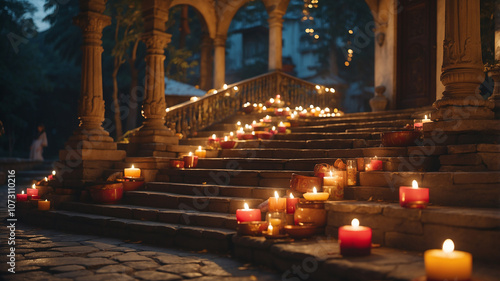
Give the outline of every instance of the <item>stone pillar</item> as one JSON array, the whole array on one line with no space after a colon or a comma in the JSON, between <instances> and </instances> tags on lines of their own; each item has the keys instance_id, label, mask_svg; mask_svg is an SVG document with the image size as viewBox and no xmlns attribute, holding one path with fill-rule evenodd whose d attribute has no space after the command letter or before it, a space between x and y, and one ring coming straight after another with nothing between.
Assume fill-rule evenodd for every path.
<instances>
[{"instance_id":1,"label":"stone pillar","mask_svg":"<svg viewBox=\"0 0 500 281\"><path fill-rule=\"evenodd\" d=\"M268 71L282 70L282 38L283 16L283 12L277 11L273 11L269 16L268 22L269 24L269 44Z\"/></svg>"},{"instance_id":2,"label":"stone pillar","mask_svg":"<svg viewBox=\"0 0 500 281\"><path fill-rule=\"evenodd\" d=\"M480 12L479 1L473 0L446 0L445 15L445 34L442 71L441 80L445 87L442 98L436 101L434 105L437 109L432 115L433 120L491 119L494 117L493 110L493 102L485 100L478 94L478 87L484 80L483 66L481 54L480 25Z\"/></svg>"},{"instance_id":3,"label":"stone pillar","mask_svg":"<svg viewBox=\"0 0 500 281\"><path fill-rule=\"evenodd\" d=\"M125 151L117 150L117 145L102 126L105 110L103 97L101 55L103 51L101 38L103 28L111 23L110 17L103 14L106 4L106 0L80 0L80 12L74 19L74 24L81 28L83 37L82 52L81 90L78 107L78 117L80 121L79 127L69 139L65 148L59 152L60 161L56 165L58 179L67 184L75 186L78 182L101 179L103 175L103 170L112 166L114 162L123 160L125 156Z\"/></svg>"},{"instance_id":4,"label":"stone pillar","mask_svg":"<svg viewBox=\"0 0 500 281\"><path fill-rule=\"evenodd\" d=\"M165 23L168 18L168 10L170 5L170 1L160 0L143 0L142 13L144 21L144 32L142 39L147 48L146 54L145 95L142 107L142 114L145 119L142 126L136 134L131 138L128 150L129 154L136 156L172 156L176 154L166 152L168 149L168 145L174 145L178 143L178 138L174 136L172 131L165 126L166 105L165 98L165 83L164 62L165 58L164 51L170 41L171 35L165 32Z\"/></svg>"},{"instance_id":5,"label":"stone pillar","mask_svg":"<svg viewBox=\"0 0 500 281\"><path fill-rule=\"evenodd\" d=\"M211 89L213 85L213 41L208 34L204 34L202 41L200 55L200 89L207 91Z\"/></svg>"},{"instance_id":6,"label":"stone pillar","mask_svg":"<svg viewBox=\"0 0 500 281\"><path fill-rule=\"evenodd\" d=\"M214 41L214 49L215 47L214 56L214 89L221 89L225 82L225 51L226 35L217 35Z\"/></svg>"}]
</instances>

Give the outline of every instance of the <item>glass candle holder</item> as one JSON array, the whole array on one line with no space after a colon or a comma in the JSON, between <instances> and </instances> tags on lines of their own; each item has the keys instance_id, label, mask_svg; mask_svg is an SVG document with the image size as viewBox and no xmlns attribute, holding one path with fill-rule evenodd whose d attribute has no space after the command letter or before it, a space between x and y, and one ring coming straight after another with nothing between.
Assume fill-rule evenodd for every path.
<instances>
[{"instance_id":1,"label":"glass candle holder","mask_svg":"<svg viewBox=\"0 0 500 281\"><path fill-rule=\"evenodd\" d=\"M357 185L357 161L355 160L347 160L347 185L349 186L353 186Z\"/></svg>"}]
</instances>

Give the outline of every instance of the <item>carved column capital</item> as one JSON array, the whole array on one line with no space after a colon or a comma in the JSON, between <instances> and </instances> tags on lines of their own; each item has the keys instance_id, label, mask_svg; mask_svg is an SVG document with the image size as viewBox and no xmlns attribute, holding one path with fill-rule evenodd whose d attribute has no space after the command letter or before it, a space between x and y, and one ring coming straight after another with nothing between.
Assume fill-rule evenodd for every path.
<instances>
[{"instance_id":1,"label":"carved column capital","mask_svg":"<svg viewBox=\"0 0 500 281\"><path fill-rule=\"evenodd\" d=\"M273 12L269 14L268 22L269 26L269 28L277 27L281 27L280 28L283 26L283 17L284 13L280 11L273 11Z\"/></svg>"},{"instance_id":2,"label":"carved column capital","mask_svg":"<svg viewBox=\"0 0 500 281\"><path fill-rule=\"evenodd\" d=\"M171 41L171 39L172 35L167 33L155 30L153 30L143 34L142 37L143 42L146 44L148 53L156 54L160 54L162 55L164 54L164 50L168 45Z\"/></svg>"},{"instance_id":3,"label":"carved column capital","mask_svg":"<svg viewBox=\"0 0 500 281\"><path fill-rule=\"evenodd\" d=\"M216 36L213 41L214 42L214 46L219 47L225 47L226 42L227 38L227 36L225 35L216 35Z\"/></svg>"}]
</instances>

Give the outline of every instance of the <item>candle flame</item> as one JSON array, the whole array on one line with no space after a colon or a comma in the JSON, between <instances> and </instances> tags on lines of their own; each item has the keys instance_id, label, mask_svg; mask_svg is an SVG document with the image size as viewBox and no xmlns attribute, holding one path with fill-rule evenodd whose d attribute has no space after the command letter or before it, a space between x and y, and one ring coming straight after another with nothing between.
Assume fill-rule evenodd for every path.
<instances>
[{"instance_id":1,"label":"candle flame","mask_svg":"<svg viewBox=\"0 0 500 281\"><path fill-rule=\"evenodd\" d=\"M244 208L245 210L249 210L249 206L248 203L245 202L244 204Z\"/></svg>"},{"instance_id":2,"label":"candle flame","mask_svg":"<svg viewBox=\"0 0 500 281\"><path fill-rule=\"evenodd\" d=\"M413 180L412 183L412 188L417 189L418 189L418 182L415 180Z\"/></svg>"},{"instance_id":3,"label":"candle flame","mask_svg":"<svg viewBox=\"0 0 500 281\"><path fill-rule=\"evenodd\" d=\"M267 110L267 107L265 106L262 107L263 110Z\"/></svg>"},{"instance_id":4,"label":"candle flame","mask_svg":"<svg viewBox=\"0 0 500 281\"><path fill-rule=\"evenodd\" d=\"M351 221L351 225L354 227L359 227L359 220L355 218Z\"/></svg>"},{"instance_id":5,"label":"candle flame","mask_svg":"<svg viewBox=\"0 0 500 281\"><path fill-rule=\"evenodd\" d=\"M52 172L53 177L54 176L56 175L56 171L54 169Z\"/></svg>"},{"instance_id":6,"label":"candle flame","mask_svg":"<svg viewBox=\"0 0 500 281\"><path fill-rule=\"evenodd\" d=\"M293 199L294 197L292 193L290 193L290 199Z\"/></svg>"},{"instance_id":7,"label":"candle flame","mask_svg":"<svg viewBox=\"0 0 500 281\"><path fill-rule=\"evenodd\" d=\"M271 234L272 234L273 228L274 227L270 224L269 223L268 229L268 233Z\"/></svg>"},{"instance_id":8,"label":"candle flame","mask_svg":"<svg viewBox=\"0 0 500 281\"><path fill-rule=\"evenodd\" d=\"M44 201L47 202L49 200L47 199Z\"/></svg>"},{"instance_id":9,"label":"candle flame","mask_svg":"<svg viewBox=\"0 0 500 281\"><path fill-rule=\"evenodd\" d=\"M316 187L313 187L313 193L315 193L316 195L317 191Z\"/></svg>"},{"instance_id":10,"label":"candle flame","mask_svg":"<svg viewBox=\"0 0 500 281\"><path fill-rule=\"evenodd\" d=\"M34 183L32 186L33 189L36 189L36 185Z\"/></svg>"},{"instance_id":11,"label":"candle flame","mask_svg":"<svg viewBox=\"0 0 500 281\"><path fill-rule=\"evenodd\" d=\"M238 126L241 126L241 121L239 121L235 124Z\"/></svg>"},{"instance_id":12,"label":"candle flame","mask_svg":"<svg viewBox=\"0 0 500 281\"><path fill-rule=\"evenodd\" d=\"M46 177L45 176L44 181L48 181L48 178Z\"/></svg>"},{"instance_id":13,"label":"candle flame","mask_svg":"<svg viewBox=\"0 0 500 281\"><path fill-rule=\"evenodd\" d=\"M442 248L445 253L452 253L454 250L454 244L452 240L450 239L446 239L443 244L443 246Z\"/></svg>"},{"instance_id":14,"label":"candle flame","mask_svg":"<svg viewBox=\"0 0 500 281\"><path fill-rule=\"evenodd\" d=\"M131 169L134 169L134 165L133 166L132 164Z\"/></svg>"},{"instance_id":15,"label":"candle flame","mask_svg":"<svg viewBox=\"0 0 500 281\"><path fill-rule=\"evenodd\" d=\"M189 152L188 156L192 156L194 154L191 152Z\"/></svg>"},{"instance_id":16,"label":"candle flame","mask_svg":"<svg viewBox=\"0 0 500 281\"><path fill-rule=\"evenodd\" d=\"M279 198L278 192L276 190L274 193L275 197L274 195L275 198Z\"/></svg>"},{"instance_id":17,"label":"candle flame","mask_svg":"<svg viewBox=\"0 0 500 281\"><path fill-rule=\"evenodd\" d=\"M213 138L215 141L216 137L216 134L213 134L212 136L212 140Z\"/></svg>"},{"instance_id":18,"label":"candle flame","mask_svg":"<svg viewBox=\"0 0 500 281\"><path fill-rule=\"evenodd\" d=\"M201 146L200 146L198 146L198 150L200 150L201 152L202 148Z\"/></svg>"},{"instance_id":19,"label":"candle flame","mask_svg":"<svg viewBox=\"0 0 500 281\"><path fill-rule=\"evenodd\" d=\"M333 173L330 169L330 177L333 177Z\"/></svg>"},{"instance_id":20,"label":"candle flame","mask_svg":"<svg viewBox=\"0 0 500 281\"><path fill-rule=\"evenodd\" d=\"M23 189L22 194L24 194L24 190Z\"/></svg>"},{"instance_id":21,"label":"candle flame","mask_svg":"<svg viewBox=\"0 0 500 281\"><path fill-rule=\"evenodd\" d=\"M377 158L377 156L374 156L375 161Z\"/></svg>"},{"instance_id":22,"label":"candle flame","mask_svg":"<svg viewBox=\"0 0 500 281\"><path fill-rule=\"evenodd\" d=\"M255 119L254 121L253 119L252 124L256 124L257 123Z\"/></svg>"},{"instance_id":23,"label":"candle flame","mask_svg":"<svg viewBox=\"0 0 500 281\"><path fill-rule=\"evenodd\" d=\"M232 132L230 132L230 136L233 137L234 135L234 133Z\"/></svg>"},{"instance_id":24,"label":"candle flame","mask_svg":"<svg viewBox=\"0 0 500 281\"><path fill-rule=\"evenodd\" d=\"M228 137L226 135L224 138L224 141L228 141Z\"/></svg>"},{"instance_id":25,"label":"candle flame","mask_svg":"<svg viewBox=\"0 0 500 281\"><path fill-rule=\"evenodd\" d=\"M284 124L281 120L279 124L280 127L284 126Z\"/></svg>"},{"instance_id":26,"label":"candle flame","mask_svg":"<svg viewBox=\"0 0 500 281\"><path fill-rule=\"evenodd\" d=\"M275 131L276 129L275 125L274 127L273 125L272 130Z\"/></svg>"}]
</instances>

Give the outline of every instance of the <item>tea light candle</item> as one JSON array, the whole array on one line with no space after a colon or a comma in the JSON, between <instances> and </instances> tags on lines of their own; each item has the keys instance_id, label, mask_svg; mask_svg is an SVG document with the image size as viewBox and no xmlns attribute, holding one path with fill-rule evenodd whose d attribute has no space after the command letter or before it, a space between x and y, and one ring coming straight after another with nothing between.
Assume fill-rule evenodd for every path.
<instances>
[{"instance_id":1,"label":"tea light candle","mask_svg":"<svg viewBox=\"0 0 500 281\"><path fill-rule=\"evenodd\" d=\"M304 198L309 201L325 201L329 198L329 194L326 192L317 192L317 191L316 187L313 187L313 192L308 192L303 194Z\"/></svg>"},{"instance_id":2,"label":"tea light candle","mask_svg":"<svg viewBox=\"0 0 500 281\"><path fill-rule=\"evenodd\" d=\"M277 191L274 192L275 196L274 197L270 197L268 201L269 205L269 212L276 212L285 211L286 209L286 198L279 198Z\"/></svg>"},{"instance_id":3,"label":"tea light candle","mask_svg":"<svg viewBox=\"0 0 500 281\"><path fill-rule=\"evenodd\" d=\"M21 194L16 194L16 201L27 201L28 197L28 195L23 193L25 192L23 190Z\"/></svg>"},{"instance_id":4,"label":"tea light candle","mask_svg":"<svg viewBox=\"0 0 500 281\"><path fill-rule=\"evenodd\" d=\"M414 130L419 131L423 130L423 124L422 120L416 120L418 119L414 120Z\"/></svg>"},{"instance_id":5,"label":"tea light candle","mask_svg":"<svg viewBox=\"0 0 500 281\"><path fill-rule=\"evenodd\" d=\"M282 122L280 122L278 126L278 133L286 133L286 127L284 123Z\"/></svg>"},{"instance_id":6,"label":"tea light candle","mask_svg":"<svg viewBox=\"0 0 500 281\"><path fill-rule=\"evenodd\" d=\"M289 198L286 198L286 206L287 214L292 214L295 212L296 206L299 201L299 198L294 198L293 194L291 192Z\"/></svg>"},{"instance_id":7,"label":"tea light candle","mask_svg":"<svg viewBox=\"0 0 500 281\"><path fill-rule=\"evenodd\" d=\"M341 255L346 256L359 256L370 255L371 251L371 244L372 232L371 228L363 226L359 226L359 220L355 218L352 220L351 225L341 226L338 231L338 238L340 249Z\"/></svg>"},{"instance_id":8,"label":"tea light candle","mask_svg":"<svg viewBox=\"0 0 500 281\"><path fill-rule=\"evenodd\" d=\"M375 171L382 170L383 170L383 165L382 161L377 159L377 156L375 156L370 162L371 170Z\"/></svg>"},{"instance_id":9,"label":"tea light candle","mask_svg":"<svg viewBox=\"0 0 500 281\"><path fill-rule=\"evenodd\" d=\"M330 171L330 175L328 178L327 176L323 177L323 186L336 186L338 183L338 176L334 177L332 171Z\"/></svg>"},{"instance_id":10,"label":"tea light candle","mask_svg":"<svg viewBox=\"0 0 500 281\"><path fill-rule=\"evenodd\" d=\"M424 120L423 118L422 123L426 123L431 122L433 121L429 119L427 115L425 115Z\"/></svg>"},{"instance_id":11,"label":"tea light candle","mask_svg":"<svg viewBox=\"0 0 500 281\"><path fill-rule=\"evenodd\" d=\"M273 227L272 223L271 225L270 223L268 227L267 234L270 236L279 235L279 227Z\"/></svg>"},{"instance_id":12,"label":"tea light candle","mask_svg":"<svg viewBox=\"0 0 500 281\"><path fill-rule=\"evenodd\" d=\"M432 249L424 252L424 261L427 279L428 280L470 280L472 271L472 256L470 253L461 251L454 251L454 242L450 239L446 239L443 244L442 250L440 249Z\"/></svg>"},{"instance_id":13,"label":"tea light candle","mask_svg":"<svg viewBox=\"0 0 500 281\"><path fill-rule=\"evenodd\" d=\"M274 135L275 134L279 133L278 132L276 129L276 126L273 126L269 132Z\"/></svg>"},{"instance_id":14,"label":"tea light candle","mask_svg":"<svg viewBox=\"0 0 500 281\"><path fill-rule=\"evenodd\" d=\"M238 209L236 210L236 214L237 222L239 223L243 222L260 221L261 219L261 213L260 209L250 209L247 203L244 203L244 209Z\"/></svg>"},{"instance_id":15,"label":"tea light candle","mask_svg":"<svg viewBox=\"0 0 500 281\"><path fill-rule=\"evenodd\" d=\"M220 142L220 145L222 149L230 149L234 148L234 147L236 143L235 141L229 140L227 136L225 136L223 141Z\"/></svg>"},{"instance_id":16,"label":"tea light candle","mask_svg":"<svg viewBox=\"0 0 500 281\"><path fill-rule=\"evenodd\" d=\"M57 171L53 170L51 175L49 175L48 179L50 180L54 180L55 178L56 172Z\"/></svg>"},{"instance_id":17,"label":"tea light candle","mask_svg":"<svg viewBox=\"0 0 500 281\"><path fill-rule=\"evenodd\" d=\"M34 196L38 196L38 192L39 192L37 188L36 190L36 185L34 184L33 183L32 188L27 188L27 194L29 197Z\"/></svg>"},{"instance_id":18,"label":"tea light candle","mask_svg":"<svg viewBox=\"0 0 500 281\"><path fill-rule=\"evenodd\" d=\"M419 208L421 209L426 207L429 202L429 188L419 188L416 180L412 180L412 187L406 186L401 186L399 190L399 194L400 204L401 207L414 208Z\"/></svg>"},{"instance_id":19,"label":"tea light candle","mask_svg":"<svg viewBox=\"0 0 500 281\"><path fill-rule=\"evenodd\" d=\"M243 128L244 127L241 127L237 130L236 135L238 139L242 139L244 134L245 134L245 132Z\"/></svg>"},{"instance_id":20,"label":"tea light candle","mask_svg":"<svg viewBox=\"0 0 500 281\"><path fill-rule=\"evenodd\" d=\"M131 167L132 168L125 168L124 171L124 176L126 177L135 178L139 178L141 175L141 170L139 168L135 168L133 164Z\"/></svg>"},{"instance_id":21,"label":"tea light candle","mask_svg":"<svg viewBox=\"0 0 500 281\"><path fill-rule=\"evenodd\" d=\"M47 199L44 201L38 201L38 210L45 211L46 211L50 210L50 201L48 201Z\"/></svg>"},{"instance_id":22,"label":"tea light candle","mask_svg":"<svg viewBox=\"0 0 500 281\"><path fill-rule=\"evenodd\" d=\"M210 144L214 144L219 142L219 138L217 138L216 134L214 134L208 138L208 143Z\"/></svg>"},{"instance_id":23,"label":"tea light candle","mask_svg":"<svg viewBox=\"0 0 500 281\"><path fill-rule=\"evenodd\" d=\"M200 158L205 158L206 156L206 150L202 149L201 145L200 147L199 145L198 148L195 152L195 155L199 157Z\"/></svg>"},{"instance_id":24,"label":"tea light candle","mask_svg":"<svg viewBox=\"0 0 500 281\"><path fill-rule=\"evenodd\" d=\"M198 156L193 155L193 153L191 152L188 153L190 154L183 156L184 166L186 168L192 168L196 167L198 160Z\"/></svg>"}]
</instances>

